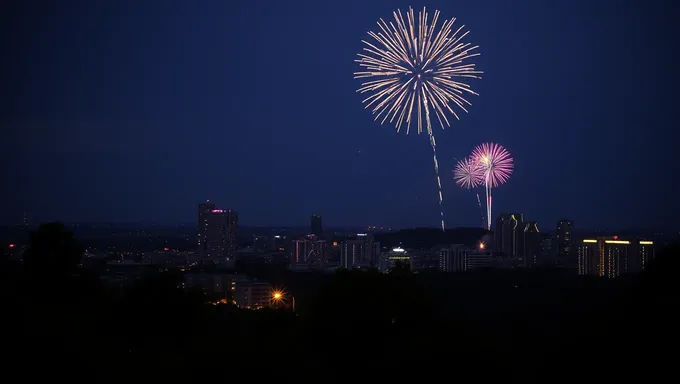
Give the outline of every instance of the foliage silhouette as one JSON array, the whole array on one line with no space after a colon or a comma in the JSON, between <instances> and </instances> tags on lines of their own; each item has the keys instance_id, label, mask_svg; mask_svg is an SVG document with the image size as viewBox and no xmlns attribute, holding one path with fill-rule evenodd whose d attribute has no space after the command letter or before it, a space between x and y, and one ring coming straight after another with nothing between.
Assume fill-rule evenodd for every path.
<instances>
[{"instance_id":1,"label":"foliage silhouette","mask_svg":"<svg viewBox=\"0 0 680 384\"><path fill-rule=\"evenodd\" d=\"M75 239L72 232L67 229L63 224L55 222L40 225L38 229L30 233L28 246L23 256L23 264L27 273L37 278L46 279L56 279L65 277L73 274L77 272L81 262L84 252Z\"/></svg>"}]
</instances>

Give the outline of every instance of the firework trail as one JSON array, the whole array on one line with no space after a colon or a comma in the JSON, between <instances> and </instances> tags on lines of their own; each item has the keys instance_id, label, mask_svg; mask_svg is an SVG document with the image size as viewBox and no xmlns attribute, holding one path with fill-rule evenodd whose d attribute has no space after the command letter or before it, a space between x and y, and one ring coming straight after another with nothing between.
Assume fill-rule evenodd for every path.
<instances>
[{"instance_id":1,"label":"firework trail","mask_svg":"<svg viewBox=\"0 0 680 384\"><path fill-rule=\"evenodd\" d=\"M485 176L483 166L479 163L470 158L465 158L459 161L458 161L454 170L454 178L457 184L466 189L472 189L483 185ZM477 199L482 217L482 226L486 226L479 194L477 193Z\"/></svg>"},{"instance_id":2,"label":"firework trail","mask_svg":"<svg viewBox=\"0 0 680 384\"><path fill-rule=\"evenodd\" d=\"M480 54L475 51L479 47L462 41L469 32L463 32L464 25L453 30L454 19L446 21L437 29L440 12L435 9L431 24L425 8L417 16L411 7L404 18L400 10L393 12L394 21L386 22L381 18L378 23L379 32L367 32L376 42L361 41L366 45L355 61L362 69L354 74L355 79L363 79L358 93L371 93L363 101L375 116L374 120L381 118L381 125L388 121L395 126L398 133L405 122L407 135L413 122L419 135L425 126L433 153L433 159L438 188L442 231L445 227L441 187L435 140L431 122L431 113L437 118L441 127L451 126L447 114L460 118L451 106L467 113L466 107L472 104L466 100L466 95L477 95L463 80L474 78L479 79L482 72L475 70L475 65L466 61Z\"/></svg>"},{"instance_id":3,"label":"firework trail","mask_svg":"<svg viewBox=\"0 0 680 384\"><path fill-rule=\"evenodd\" d=\"M503 146L493 143L483 143L474 149L470 157L482 167L484 176L484 183L486 194L487 216L487 229L490 229L492 214L492 200L491 189L506 183L513 171L514 164L511 155Z\"/></svg>"},{"instance_id":4,"label":"firework trail","mask_svg":"<svg viewBox=\"0 0 680 384\"><path fill-rule=\"evenodd\" d=\"M480 198L479 193L476 193L478 204L480 211L481 216L482 214L482 227L483 227L487 226L482 207Z\"/></svg>"}]
</instances>

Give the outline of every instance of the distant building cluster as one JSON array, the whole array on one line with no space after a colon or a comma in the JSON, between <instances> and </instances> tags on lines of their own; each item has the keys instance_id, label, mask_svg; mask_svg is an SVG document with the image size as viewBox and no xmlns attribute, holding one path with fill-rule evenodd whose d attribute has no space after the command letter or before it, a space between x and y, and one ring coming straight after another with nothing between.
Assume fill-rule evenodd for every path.
<instances>
[{"instance_id":1,"label":"distant building cluster","mask_svg":"<svg viewBox=\"0 0 680 384\"><path fill-rule=\"evenodd\" d=\"M522 214L501 214L497 221L494 234L496 251L515 259L522 260L523 266L529 268L537 266L556 266L576 269L578 274L612 278L631 272L642 271L655 256L655 248L654 241L640 237L621 238L617 236L598 236L591 238L581 236L577 241L575 237L573 220L558 220L554 234L540 233L536 222L524 221Z\"/></svg>"},{"instance_id":2,"label":"distant building cluster","mask_svg":"<svg viewBox=\"0 0 680 384\"><path fill-rule=\"evenodd\" d=\"M514 269L547 267L568 269L581 276L613 278L646 269L656 255L658 242L650 236L617 236L605 233L574 233L574 221L565 219L559 220L550 232L541 231L536 221L526 220L522 213L504 213L499 215L491 232L482 231L479 238L467 239L467 244L442 244L408 248L400 239L382 240L388 228L372 226L362 229L363 233L324 230L322 216L316 213L311 215L308 227L295 232L277 231L252 236L252 243L239 246L237 235L239 215L235 210L221 208L209 201L198 204L196 232L187 230L177 242L186 246L175 249L166 241L149 245L144 229L128 230L121 244L113 232L102 248L86 250L83 265L101 267L103 278L116 283L125 284L138 278L147 270L178 269L185 272L186 287L202 287L209 295L240 306L256 308L271 298L273 289L268 283L249 280L234 274L237 260L276 265L294 272L333 272L340 269L388 272L399 267L417 271L465 272L486 268ZM18 242L8 243L3 253L9 260L21 260L27 244ZM28 218L25 214L23 222L16 227L26 235L28 230ZM141 243L147 244L142 250Z\"/></svg>"},{"instance_id":3,"label":"distant building cluster","mask_svg":"<svg viewBox=\"0 0 680 384\"><path fill-rule=\"evenodd\" d=\"M492 234L479 239L478 244L456 244L440 245L430 249L407 249L400 247L383 247L371 231L337 238L324 232L321 214L311 214L308 234L296 237L278 235L254 237L250 252L255 252L267 262L277 263L286 262L290 271L334 271L340 268L349 269L373 269L386 272L400 264L415 270L438 270L448 272L461 272L484 268L534 268L544 266L572 268L577 269L578 274L612 277L643 269L648 262L654 258L654 246L650 240L605 238L574 240L574 225L572 220L558 220L553 234L541 232L537 221L525 220L523 213L503 213L496 219ZM235 211L218 209L214 204L207 202L199 205L198 238L197 256L203 261L216 263L234 259L236 255L236 233L238 217Z\"/></svg>"}]
</instances>

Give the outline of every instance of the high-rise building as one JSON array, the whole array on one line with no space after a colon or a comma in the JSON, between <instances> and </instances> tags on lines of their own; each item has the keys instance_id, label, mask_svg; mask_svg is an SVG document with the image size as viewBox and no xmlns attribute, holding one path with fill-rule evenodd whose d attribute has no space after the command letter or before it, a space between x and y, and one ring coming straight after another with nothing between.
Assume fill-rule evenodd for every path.
<instances>
[{"instance_id":1,"label":"high-rise building","mask_svg":"<svg viewBox=\"0 0 680 384\"><path fill-rule=\"evenodd\" d=\"M585 239L578 248L577 253L577 270L579 275L599 275L600 246L597 240L593 239Z\"/></svg>"},{"instance_id":2,"label":"high-rise building","mask_svg":"<svg viewBox=\"0 0 680 384\"><path fill-rule=\"evenodd\" d=\"M621 239L616 236L609 238L602 237L595 239L584 239L578 248L578 256L577 258L579 275L591 275L612 278L617 277L633 270L631 262L637 258L642 264L642 260L649 259L650 252L653 256L653 242L649 241L634 241Z\"/></svg>"},{"instance_id":3,"label":"high-rise building","mask_svg":"<svg viewBox=\"0 0 680 384\"><path fill-rule=\"evenodd\" d=\"M524 266L528 268L534 267L538 264L539 256L541 252L541 235L536 221L530 221L524 223L523 227L524 227L522 235L523 237L521 244L523 248L522 251L522 257L524 262Z\"/></svg>"},{"instance_id":4,"label":"high-rise building","mask_svg":"<svg viewBox=\"0 0 680 384\"><path fill-rule=\"evenodd\" d=\"M233 258L236 250L236 231L238 223L238 216L236 212L232 210L217 209L214 203L207 202L199 205L198 210L198 251L207 257L228 258Z\"/></svg>"},{"instance_id":5,"label":"high-rise building","mask_svg":"<svg viewBox=\"0 0 680 384\"><path fill-rule=\"evenodd\" d=\"M375 242L373 236L365 234L357 234L357 239L345 241L340 244L340 261L341 267L348 269L357 268L361 268L378 267L380 262L380 242Z\"/></svg>"},{"instance_id":6,"label":"high-rise building","mask_svg":"<svg viewBox=\"0 0 680 384\"><path fill-rule=\"evenodd\" d=\"M560 220L557 224L556 234L555 238L556 242L556 251L557 257L560 262L569 262L573 254L573 242L572 237L573 225L573 221L569 220Z\"/></svg>"},{"instance_id":7,"label":"high-rise building","mask_svg":"<svg viewBox=\"0 0 680 384\"><path fill-rule=\"evenodd\" d=\"M313 214L311 217L311 233L319 237L322 236L323 232L322 223L322 217L319 215Z\"/></svg>"},{"instance_id":8,"label":"high-rise building","mask_svg":"<svg viewBox=\"0 0 680 384\"><path fill-rule=\"evenodd\" d=\"M520 257L522 252L523 228L522 223L524 222L523 215L518 213L513 214L501 214L497 220L494 233L495 249L498 252L502 252L511 257Z\"/></svg>"},{"instance_id":9,"label":"high-rise building","mask_svg":"<svg viewBox=\"0 0 680 384\"><path fill-rule=\"evenodd\" d=\"M466 270L467 253L474 252L476 251L474 250L459 244L455 244L448 248L442 248L439 253L439 270L446 272L462 272Z\"/></svg>"},{"instance_id":10,"label":"high-rise building","mask_svg":"<svg viewBox=\"0 0 680 384\"><path fill-rule=\"evenodd\" d=\"M467 253L466 262L466 271L470 271L478 268L482 268L491 267L494 262L494 256L492 252L479 250L479 251L471 252Z\"/></svg>"},{"instance_id":11,"label":"high-rise building","mask_svg":"<svg viewBox=\"0 0 680 384\"><path fill-rule=\"evenodd\" d=\"M208 218L212 210L216 209L215 204L208 201L204 202L206 203L199 204L198 209L198 243L197 241L199 251L204 251L206 247L207 236L208 230Z\"/></svg>"},{"instance_id":12,"label":"high-rise building","mask_svg":"<svg viewBox=\"0 0 680 384\"><path fill-rule=\"evenodd\" d=\"M290 253L289 265L291 270L302 269L317 269L325 267L327 256L327 243L323 240L318 240L316 236L311 235L303 239L295 240L292 243L292 249Z\"/></svg>"},{"instance_id":13,"label":"high-rise building","mask_svg":"<svg viewBox=\"0 0 680 384\"><path fill-rule=\"evenodd\" d=\"M539 262L542 263L548 262L552 263L555 255L554 242L553 235L545 233L541 233L540 238Z\"/></svg>"},{"instance_id":14,"label":"high-rise building","mask_svg":"<svg viewBox=\"0 0 680 384\"><path fill-rule=\"evenodd\" d=\"M654 241L649 241L642 240L638 242L639 248L638 254L640 263L639 263L641 271L642 270L646 269L649 263L654 260L655 256Z\"/></svg>"},{"instance_id":15,"label":"high-rise building","mask_svg":"<svg viewBox=\"0 0 680 384\"><path fill-rule=\"evenodd\" d=\"M406 250L400 247L396 247L381 256L379 269L384 272L388 272L393 268L399 263L407 266L411 269L413 269L413 260Z\"/></svg>"}]
</instances>

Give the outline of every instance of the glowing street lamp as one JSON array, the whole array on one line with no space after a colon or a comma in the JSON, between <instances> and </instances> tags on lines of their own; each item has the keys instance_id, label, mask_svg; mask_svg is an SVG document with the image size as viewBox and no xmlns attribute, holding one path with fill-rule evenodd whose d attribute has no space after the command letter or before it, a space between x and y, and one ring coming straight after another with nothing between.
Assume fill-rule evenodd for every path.
<instances>
[{"instance_id":1,"label":"glowing street lamp","mask_svg":"<svg viewBox=\"0 0 680 384\"><path fill-rule=\"evenodd\" d=\"M282 290L273 290L271 294L271 304L277 306L283 304L281 303L286 303L287 299L285 292ZM292 301L293 312L294 310L295 312L295 297L293 296L289 296Z\"/></svg>"}]
</instances>

